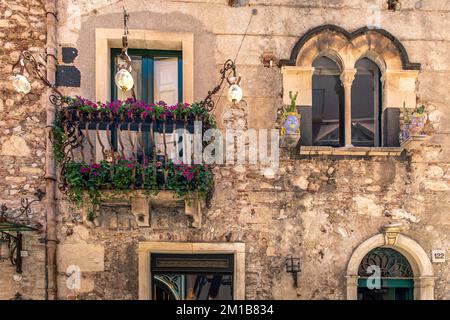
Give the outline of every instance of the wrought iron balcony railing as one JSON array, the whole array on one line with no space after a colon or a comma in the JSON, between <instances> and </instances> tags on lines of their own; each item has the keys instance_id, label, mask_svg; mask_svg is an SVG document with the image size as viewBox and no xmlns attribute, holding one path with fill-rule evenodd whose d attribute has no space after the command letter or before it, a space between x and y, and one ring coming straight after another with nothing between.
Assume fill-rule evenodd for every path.
<instances>
[{"instance_id":1,"label":"wrought iron balcony railing","mask_svg":"<svg viewBox=\"0 0 450 320\"><path fill-rule=\"evenodd\" d=\"M197 134L202 145L202 133L215 125L214 120L201 105L185 105L167 106L162 103L155 105L148 105L130 100L100 105L78 97L74 99L67 99L68 106L61 107L54 132L56 150L55 154L60 161L61 169L61 190L72 195L80 195L80 190L107 189L131 189L172 190L181 196L193 192L206 193L212 184L212 176L209 168L201 164L193 164L194 157L194 138Z\"/></svg>"}]
</instances>

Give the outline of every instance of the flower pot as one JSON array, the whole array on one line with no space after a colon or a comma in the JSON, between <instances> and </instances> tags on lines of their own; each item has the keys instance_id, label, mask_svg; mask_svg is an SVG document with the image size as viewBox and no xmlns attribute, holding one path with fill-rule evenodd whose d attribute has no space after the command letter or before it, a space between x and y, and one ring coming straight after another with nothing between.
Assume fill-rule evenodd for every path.
<instances>
[{"instance_id":1,"label":"flower pot","mask_svg":"<svg viewBox=\"0 0 450 320\"><path fill-rule=\"evenodd\" d=\"M297 145L300 138L300 127L301 121L300 123L301 115L297 112L286 112L283 116L283 124L281 130L281 146L288 148L295 148Z\"/></svg>"},{"instance_id":2,"label":"flower pot","mask_svg":"<svg viewBox=\"0 0 450 320\"><path fill-rule=\"evenodd\" d=\"M411 136L416 135L422 135L423 133L423 129L425 125L426 120L425 115L424 113L419 113L415 112L412 116L410 122L408 126L409 135Z\"/></svg>"},{"instance_id":3,"label":"flower pot","mask_svg":"<svg viewBox=\"0 0 450 320\"><path fill-rule=\"evenodd\" d=\"M290 149L295 148L298 144L300 138L300 134L299 133L297 134L287 134L283 136L282 136L280 141L281 143L281 147Z\"/></svg>"}]
</instances>

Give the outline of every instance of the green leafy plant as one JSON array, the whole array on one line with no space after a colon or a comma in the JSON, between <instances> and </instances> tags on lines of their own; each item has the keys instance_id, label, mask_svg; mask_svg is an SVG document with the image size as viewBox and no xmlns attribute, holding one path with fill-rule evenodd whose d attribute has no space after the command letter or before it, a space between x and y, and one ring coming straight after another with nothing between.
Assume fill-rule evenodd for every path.
<instances>
[{"instance_id":1,"label":"green leafy plant","mask_svg":"<svg viewBox=\"0 0 450 320\"><path fill-rule=\"evenodd\" d=\"M57 114L52 128L53 150L55 161L59 162L63 160L64 156L64 152L63 147L67 140L67 138L61 124L61 122L59 114Z\"/></svg>"},{"instance_id":2,"label":"green leafy plant","mask_svg":"<svg viewBox=\"0 0 450 320\"><path fill-rule=\"evenodd\" d=\"M423 105L421 105L413 109L410 109L406 108L406 102L404 102L403 105L403 118L405 123L407 124L411 123L411 119L415 114L422 115L424 114L425 110L425 106Z\"/></svg>"},{"instance_id":3,"label":"green leafy plant","mask_svg":"<svg viewBox=\"0 0 450 320\"><path fill-rule=\"evenodd\" d=\"M173 190L176 195L180 197L185 197L191 193L196 192L203 197L212 188L213 180L212 172L208 168L206 165L195 164L191 165L183 164L175 164L170 162L167 168L168 170L168 180L167 184L169 190Z\"/></svg>"},{"instance_id":4,"label":"green leafy plant","mask_svg":"<svg viewBox=\"0 0 450 320\"><path fill-rule=\"evenodd\" d=\"M425 106L423 105L420 106L415 109L415 113L420 114L424 114L425 110Z\"/></svg>"},{"instance_id":5,"label":"green leafy plant","mask_svg":"<svg viewBox=\"0 0 450 320\"><path fill-rule=\"evenodd\" d=\"M97 217L97 215L94 210L89 210L87 214L86 219L91 222L93 222Z\"/></svg>"},{"instance_id":6,"label":"green leafy plant","mask_svg":"<svg viewBox=\"0 0 450 320\"><path fill-rule=\"evenodd\" d=\"M87 164L73 161L68 163L65 169L64 176L67 183L70 197L77 205L83 204L83 195L85 191L94 211L101 202L101 190L109 189L119 192L136 188L141 189L148 193L156 193L163 189L167 189L173 191L175 196L189 198L191 193L197 193L200 197L204 197L211 189L213 185L213 176L209 167L202 164L195 164L189 165L170 162L160 170L151 163L140 164L132 160L120 160L115 164L104 162L97 164ZM165 171L167 175L167 185L158 181L158 174L162 174ZM164 179L162 175L160 181Z\"/></svg>"},{"instance_id":7,"label":"green leafy plant","mask_svg":"<svg viewBox=\"0 0 450 320\"><path fill-rule=\"evenodd\" d=\"M298 90L294 95L292 91L289 91L289 97L291 101L290 105L289 106L286 110L286 112L297 112L296 103L296 102L298 95Z\"/></svg>"}]
</instances>

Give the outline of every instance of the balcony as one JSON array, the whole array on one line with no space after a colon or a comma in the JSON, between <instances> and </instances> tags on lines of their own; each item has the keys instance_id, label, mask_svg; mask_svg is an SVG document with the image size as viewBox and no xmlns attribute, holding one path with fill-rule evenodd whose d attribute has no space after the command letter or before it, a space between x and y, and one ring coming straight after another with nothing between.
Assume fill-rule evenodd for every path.
<instances>
[{"instance_id":1,"label":"balcony","mask_svg":"<svg viewBox=\"0 0 450 320\"><path fill-rule=\"evenodd\" d=\"M64 99L65 104L58 113L53 132L55 158L60 162L60 189L74 202L80 205L88 198L91 205L87 215L88 220L95 220L95 212L106 196L111 199L111 194L128 194L132 208L142 208L136 212L138 225L148 225L148 211L141 201L149 201L162 191L166 199L169 193L176 199L183 199L186 203L186 213L194 217L194 226L199 225L198 221L201 217L200 202L212 188L213 180L211 169L202 163L194 164L194 150L202 150L202 133L216 125L214 119L201 104L180 104L169 106L162 102L148 105L140 101L129 100L106 103L96 103L80 97Z\"/></svg>"}]
</instances>

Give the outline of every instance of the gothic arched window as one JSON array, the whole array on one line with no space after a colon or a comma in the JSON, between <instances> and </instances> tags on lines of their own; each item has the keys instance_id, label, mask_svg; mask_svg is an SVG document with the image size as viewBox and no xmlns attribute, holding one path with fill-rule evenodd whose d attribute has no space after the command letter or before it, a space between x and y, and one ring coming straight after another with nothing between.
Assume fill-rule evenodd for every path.
<instances>
[{"instance_id":1,"label":"gothic arched window","mask_svg":"<svg viewBox=\"0 0 450 320\"><path fill-rule=\"evenodd\" d=\"M381 145L381 95L382 86L380 81L381 75L380 70L376 64L367 58L362 58L354 65L357 70L352 86L351 107L352 135L352 145L357 146L376 147Z\"/></svg>"},{"instance_id":2,"label":"gothic arched window","mask_svg":"<svg viewBox=\"0 0 450 320\"><path fill-rule=\"evenodd\" d=\"M341 85L340 76L341 71L337 63L327 57L323 56L316 59L313 64L314 72L312 83L312 139L313 145L320 146L340 146L344 144L344 91Z\"/></svg>"}]
</instances>

